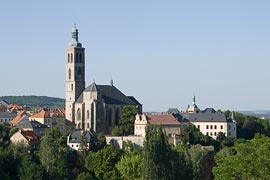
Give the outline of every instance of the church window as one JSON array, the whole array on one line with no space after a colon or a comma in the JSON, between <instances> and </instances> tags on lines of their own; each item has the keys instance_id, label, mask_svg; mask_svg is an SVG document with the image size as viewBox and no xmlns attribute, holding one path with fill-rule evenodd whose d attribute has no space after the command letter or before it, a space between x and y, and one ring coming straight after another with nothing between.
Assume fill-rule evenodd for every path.
<instances>
[{"instance_id":1,"label":"church window","mask_svg":"<svg viewBox=\"0 0 270 180\"><path fill-rule=\"evenodd\" d=\"M71 78L71 68L70 70L69 68L68 73L69 81Z\"/></svg>"},{"instance_id":2,"label":"church window","mask_svg":"<svg viewBox=\"0 0 270 180\"><path fill-rule=\"evenodd\" d=\"M76 57L75 62L78 62L79 58L79 54L77 53L76 52Z\"/></svg>"},{"instance_id":3,"label":"church window","mask_svg":"<svg viewBox=\"0 0 270 180\"><path fill-rule=\"evenodd\" d=\"M72 64L73 62L73 54L71 52L70 58Z\"/></svg>"},{"instance_id":4,"label":"church window","mask_svg":"<svg viewBox=\"0 0 270 180\"><path fill-rule=\"evenodd\" d=\"M119 109L116 109L115 114L115 125L118 125L119 123Z\"/></svg>"},{"instance_id":5,"label":"church window","mask_svg":"<svg viewBox=\"0 0 270 180\"><path fill-rule=\"evenodd\" d=\"M87 110L87 119L89 119L89 110Z\"/></svg>"},{"instance_id":6,"label":"church window","mask_svg":"<svg viewBox=\"0 0 270 180\"><path fill-rule=\"evenodd\" d=\"M90 126L88 122L87 125L88 130L90 127L88 126Z\"/></svg>"},{"instance_id":7,"label":"church window","mask_svg":"<svg viewBox=\"0 0 270 180\"><path fill-rule=\"evenodd\" d=\"M108 114L108 118L109 126L113 125L112 124L112 111L113 110L109 109Z\"/></svg>"},{"instance_id":8,"label":"church window","mask_svg":"<svg viewBox=\"0 0 270 180\"><path fill-rule=\"evenodd\" d=\"M82 55L80 52L80 62L83 62Z\"/></svg>"},{"instance_id":9,"label":"church window","mask_svg":"<svg viewBox=\"0 0 270 180\"><path fill-rule=\"evenodd\" d=\"M71 89L73 92L73 84L71 84Z\"/></svg>"},{"instance_id":10,"label":"church window","mask_svg":"<svg viewBox=\"0 0 270 180\"><path fill-rule=\"evenodd\" d=\"M91 112L91 118L90 122L91 124L91 128L94 129L94 103L91 104L91 110L90 108Z\"/></svg>"},{"instance_id":11,"label":"church window","mask_svg":"<svg viewBox=\"0 0 270 180\"><path fill-rule=\"evenodd\" d=\"M70 54L68 54L68 63L70 63Z\"/></svg>"},{"instance_id":12,"label":"church window","mask_svg":"<svg viewBox=\"0 0 270 180\"><path fill-rule=\"evenodd\" d=\"M77 113L77 120L81 120L81 110L82 109L78 108Z\"/></svg>"}]
</instances>

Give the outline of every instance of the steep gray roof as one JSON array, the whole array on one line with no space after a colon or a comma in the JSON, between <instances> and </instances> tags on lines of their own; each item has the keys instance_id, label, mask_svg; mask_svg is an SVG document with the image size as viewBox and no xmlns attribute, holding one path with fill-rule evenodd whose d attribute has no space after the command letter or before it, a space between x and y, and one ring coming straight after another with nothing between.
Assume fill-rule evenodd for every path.
<instances>
[{"instance_id":1,"label":"steep gray roof","mask_svg":"<svg viewBox=\"0 0 270 180\"><path fill-rule=\"evenodd\" d=\"M216 111L212 108L207 108L204 110L200 112L204 113L216 113Z\"/></svg>"},{"instance_id":2,"label":"steep gray roof","mask_svg":"<svg viewBox=\"0 0 270 180\"><path fill-rule=\"evenodd\" d=\"M98 95L102 98L103 98L106 104L125 104L138 105L135 103L114 86L108 85L97 85L97 87Z\"/></svg>"},{"instance_id":3,"label":"steep gray roof","mask_svg":"<svg viewBox=\"0 0 270 180\"><path fill-rule=\"evenodd\" d=\"M86 88L85 91L97 91L97 87L95 82L94 82Z\"/></svg>"},{"instance_id":4,"label":"steep gray roof","mask_svg":"<svg viewBox=\"0 0 270 180\"><path fill-rule=\"evenodd\" d=\"M81 141L81 136L83 132L82 130L79 130L74 132L70 135L69 139L69 143L80 143ZM89 143L94 140L97 140L97 136L94 131L89 130L87 131L86 132L86 138L88 143Z\"/></svg>"},{"instance_id":5,"label":"steep gray roof","mask_svg":"<svg viewBox=\"0 0 270 180\"><path fill-rule=\"evenodd\" d=\"M82 92L76 101L76 103L82 103L83 101L83 94Z\"/></svg>"},{"instance_id":6,"label":"steep gray roof","mask_svg":"<svg viewBox=\"0 0 270 180\"><path fill-rule=\"evenodd\" d=\"M12 117L12 119L16 117L18 115L16 113L6 112L0 112L0 118L7 118L11 119Z\"/></svg>"},{"instance_id":7,"label":"steep gray roof","mask_svg":"<svg viewBox=\"0 0 270 180\"><path fill-rule=\"evenodd\" d=\"M141 104L135 97L131 96L126 96L136 104L140 105Z\"/></svg>"},{"instance_id":8,"label":"steep gray roof","mask_svg":"<svg viewBox=\"0 0 270 180\"><path fill-rule=\"evenodd\" d=\"M134 97L130 96L129 97L125 95L119 90L114 86L110 85L97 85L94 83L91 84L91 85L87 87L84 91L86 92L93 91L97 91L98 95L98 97L103 98L105 103L108 104L112 104L137 105L141 105ZM84 98L83 95L83 93L81 93L81 94L76 101L76 103L82 103Z\"/></svg>"},{"instance_id":9,"label":"steep gray roof","mask_svg":"<svg viewBox=\"0 0 270 180\"><path fill-rule=\"evenodd\" d=\"M32 121L30 121L28 117L25 116L18 124L17 127L21 129L33 129L44 128L48 128L48 126L44 125L39 122L34 120Z\"/></svg>"},{"instance_id":10,"label":"steep gray roof","mask_svg":"<svg viewBox=\"0 0 270 180\"><path fill-rule=\"evenodd\" d=\"M167 114L179 114L181 112L176 108L170 108L167 110Z\"/></svg>"},{"instance_id":11,"label":"steep gray roof","mask_svg":"<svg viewBox=\"0 0 270 180\"><path fill-rule=\"evenodd\" d=\"M191 122L230 122L231 120L227 118L226 117L223 113L185 113L181 114L183 117L187 119Z\"/></svg>"}]
</instances>

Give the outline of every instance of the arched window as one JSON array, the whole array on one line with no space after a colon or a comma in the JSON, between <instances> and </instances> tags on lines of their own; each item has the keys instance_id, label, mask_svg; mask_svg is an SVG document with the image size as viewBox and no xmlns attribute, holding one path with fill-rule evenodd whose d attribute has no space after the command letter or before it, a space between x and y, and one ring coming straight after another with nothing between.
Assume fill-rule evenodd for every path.
<instances>
[{"instance_id":1,"label":"arched window","mask_svg":"<svg viewBox=\"0 0 270 180\"><path fill-rule=\"evenodd\" d=\"M73 62L73 56L72 52L70 56L71 62L72 64Z\"/></svg>"},{"instance_id":2,"label":"arched window","mask_svg":"<svg viewBox=\"0 0 270 180\"><path fill-rule=\"evenodd\" d=\"M71 84L71 89L73 92L73 84Z\"/></svg>"},{"instance_id":3,"label":"arched window","mask_svg":"<svg viewBox=\"0 0 270 180\"><path fill-rule=\"evenodd\" d=\"M79 54L77 53L76 52L76 57L75 62L78 62L79 58Z\"/></svg>"},{"instance_id":4,"label":"arched window","mask_svg":"<svg viewBox=\"0 0 270 180\"><path fill-rule=\"evenodd\" d=\"M71 68L70 70L69 68L68 73L69 81L71 78Z\"/></svg>"},{"instance_id":5,"label":"arched window","mask_svg":"<svg viewBox=\"0 0 270 180\"><path fill-rule=\"evenodd\" d=\"M87 118L88 120L90 116L89 111L88 109L87 111Z\"/></svg>"},{"instance_id":6,"label":"arched window","mask_svg":"<svg viewBox=\"0 0 270 180\"><path fill-rule=\"evenodd\" d=\"M81 109L79 107L77 110L77 120L80 121L81 119Z\"/></svg>"},{"instance_id":7,"label":"arched window","mask_svg":"<svg viewBox=\"0 0 270 180\"><path fill-rule=\"evenodd\" d=\"M68 57L67 60L68 58L68 63L70 63L70 54L68 52Z\"/></svg>"}]
</instances>

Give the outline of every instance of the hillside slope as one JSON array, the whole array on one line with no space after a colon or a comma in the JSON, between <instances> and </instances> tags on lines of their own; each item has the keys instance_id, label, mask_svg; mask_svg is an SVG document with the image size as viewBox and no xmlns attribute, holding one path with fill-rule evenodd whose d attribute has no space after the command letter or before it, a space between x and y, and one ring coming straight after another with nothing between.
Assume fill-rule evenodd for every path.
<instances>
[{"instance_id":1,"label":"hillside slope","mask_svg":"<svg viewBox=\"0 0 270 180\"><path fill-rule=\"evenodd\" d=\"M44 107L53 109L56 108L64 108L65 104L65 99L57 98L53 97L41 96L36 96L33 95L29 96L0 96L0 100L5 100L9 103L11 104L14 103L23 106L25 105L30 107L33 108L37 108Z\"/></svg>"}]
</instances>

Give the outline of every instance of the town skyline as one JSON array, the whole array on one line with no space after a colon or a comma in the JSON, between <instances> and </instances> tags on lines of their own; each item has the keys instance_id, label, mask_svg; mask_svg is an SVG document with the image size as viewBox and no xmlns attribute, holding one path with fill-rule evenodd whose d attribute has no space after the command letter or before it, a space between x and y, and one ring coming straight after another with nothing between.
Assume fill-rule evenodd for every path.
<instances>
[{"instance_id":1,"label":"town skyline","mask_svg":"<svg viewBox=\"0 0 270 180\"><path fill-rule=\"evenodd\" d=\"M4 17L0 31L2 35L2 42L0 46L2 52L1 65L1 87L0 92L1 96L10 95L42 95L65 98L65 49L70 41L72 25L76 23L79 30L79 40L86 49L86 87L94 81L100 84L109 84L112 77L116 86L127 95L134 95L143 105L143 111L164 111L171 108L185 109L191 102L191 96L195 94L198 106L202 109L209 107L225 110L260 110L269 109L270 98L268 92L269 87L267 83L270 76L269 68L269 36L270 26L266 23L270 16L267 8L269 4L266 0L260 4L249 1L229 2L225 3L205 1L204 3L179 2L163 3L159 1L152 3L140 1L136 3L120 1L102 3L92 1L85 4L82 0L75 3L68 2L64 5L58 2L43 2L19 3L4 2L0 9L0 16ZM57 10L61 8L61 13Z\"/></svg>"}]
</instances>

